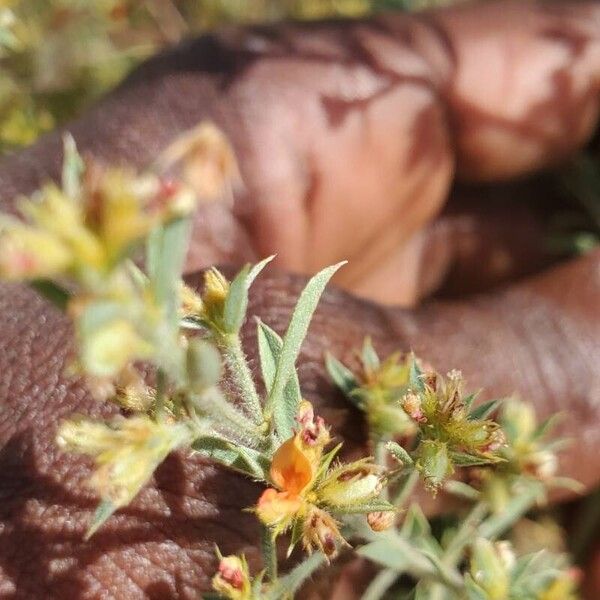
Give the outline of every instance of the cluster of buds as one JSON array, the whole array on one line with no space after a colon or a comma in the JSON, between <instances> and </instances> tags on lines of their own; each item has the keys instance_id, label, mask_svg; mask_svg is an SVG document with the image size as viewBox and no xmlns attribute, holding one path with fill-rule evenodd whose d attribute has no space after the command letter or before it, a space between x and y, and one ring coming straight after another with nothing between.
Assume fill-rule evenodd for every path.
<instances>
[{"instance_id":1,"label":"cluster of buds","mask_svg":"<svg viewBox=\"0 0 600 600\"><path fill-rule=\"evenodd\" d=\"M304 400L300 406L297 419L299 427L292 437L281 445L274 454L270 470L270 479L274 486L265 490L258 501L256 512L261 522L269 527L274 538L292 528L290 551L300 539L306 551L320 550L329 558L335 557L339 546L346 543L339 530L339 524L331 514L363 513L367 514L393 512L393 507L378 498L386 482L386 472L367 458L347 464L330 466L340 446L325 455L324 448L331 440L329 432L322 419L315 415L310 403ZM370 518L380 530L387 520L381 515Z\"/></svg>"},{"instance_id":2,"label":"cluster of buds","mask_svg":"<svg viewBox=\"0 0 600 600\"><path fill-rule=\"evenodd\" d=\"M508 446L504 449L503 454L512 470L525 474L548 483L556 474L558 463L558 459L550 444L546 441L545 436L552 424L551 420L538 426L533 408L528 404L513 398L505 402L500 416L500 420L508 438Z\"/></svg>"},{"instance_id":3,"label":"cluster of buds","mask_svg":"<svg viewBox=\"0 0 600 600\"><path fill-rule=\"evenodd\" d=\"M463 391L463 378L459 371L453 370L444 378L434 373L422 373L415 363L412 370L410 388L401 401L401 405L418 427L420 434L420 442L416 452L417 466L422 472L426 484L434 493L454 471L454 465L467 466L479 464L496 463L502 460L500 452L506 444L505 434L496 422L485 418L493 408L483 410L479 408L472 409L473 395L466 397ZM493 402L487 407L494 407Z\"/></svg>"},{"instance_id":4,"label":"cluster of buds","mask_svg":"<svg viewBox=\"0 0 600 600\"><path fill-rule=\"evenodd\" d=\"M89 160L84 163L76 153L72 141L66 143L67 158L64 164L72 169L64 174L62 187L49 183L31 198L20 201L19 209L26 222L7 216L2 217L0 236L0 272L2 277L12 279L31 279L65 277L70 278L89 290L96 290L131 251L134 246L159 224L190 214L196 206L195 196L190 190L174 182L165 181L160 175L152 173L141 175L123 168L106 168Z\"/></svg>"},{"instance_id":5,"label":"cluster of buds","mask_svg":"<svg viewBox=\"0 0 600 600\"><path fill-rule=\"evenodd\" d=\"M409 389L410 369L414 357L410 354L394 353L382 362L367 337L359 354L360 368L355 374L332 356L327 357L326 366L333 380L353 404L363 411L368 422L370 432L376 439L387 439L414 434L416 430L414 423L408 415L402 401Z\"/></svg>"}]
</instances>

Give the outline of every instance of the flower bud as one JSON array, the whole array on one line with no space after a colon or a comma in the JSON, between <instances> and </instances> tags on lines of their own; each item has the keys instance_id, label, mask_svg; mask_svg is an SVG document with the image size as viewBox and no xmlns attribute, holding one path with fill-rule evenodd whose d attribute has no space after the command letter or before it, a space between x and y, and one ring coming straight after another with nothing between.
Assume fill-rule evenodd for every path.
<instances>
[{"instance_id":1,"label":"flower bud","mask_svg":"<svg viewBox=\"0 0 600 600\"><path fill-rule=\"evenodd\" d=\"M296 419L300 426L299 434L302 442L308 446L319 446L323 447L329 443L331 438L328 429L325 425L323 418L319 416L315 416L313 408L310 402L303 400L299 407Z\"/></svg>"},{"instance_id":2,"label":"flower bud","mask_svg":"<svg viewBox=\"0 0 600 600\"><path fill-rule=\"evenodd\" d=\"M403 409L411 418L417 422L422 423L426 422L427 420L422 410L422 405L420 396L413 392L407 392L401 400L401 405Z\"/></svg>"},{"instance_id":3,"label":"flower bud","mask_svg":"<svg viewBox=\"0 0 600 600\"><path fill-rule=\"evenodd\" d=\"M251 586L247 564L244 557L240 558L234 555L221 558L217 572L212 580L213 589L220 594L231 600L249 600L251 597Z\"/></svg>"},{"instance_id":4,"label":"flower bud","mask_svg":"<svg viewBox=\"0 0 600 600\"><path fill-rule=\"evenodd\" d=\"M367 522L370 527L373 531L378 532L386 530L393 526L396 516L395 512L391 511L379 511L375 512L367 513Z\"/></svg>"},{"instance_id":5,"label":"flower bud","mask_svg":"<svg viewBox=\"0 0 600 600\"><path fill-rule=\"evenodd\" d=\"M329 514L322 510L315 507L312 507L305 520L302 539L305 550L310 553L315 549L320 550L329 559L334 558L337 554L337 548L339 543L345 542L339 531L338 524Z\"/></svg>"},{"instance_id":6,"label":"flower bud","mask_svg":"<svg viewBox=\"0 0 600 600\"><path fill-rule=\"evenodd\" d=\"M222 317L224 308L225 301L229 292L229 281L214 267L204 272L204 292L202 296L202 300L204 304L206 317L210 319L218 319Z\"/></svg>"},{"instance_id":7,"label":"flower bud","mask_svg":"<svg viewBox=\"0 0 600 600\"><path fill-rule=\"evenodd\" d=\"M489 600L504 600L508 597L509 587L509 576L505 565L496 546L488 540L482 538L478 538L473 545L473 555L471 559L470 572L473 579L484 592Z\"/></svg>"},{"instance_id":8,"label":"flower bud","mask_svg":"<svg viewBox=\"0 0 600 600\"><path fill-rule=\"evenodd\" d=\"M445 443L435 440L423 440L419 446L418 451L419 458L417 464L418 469L422 472L426 487L431 491L436 492L448 476L452 474L454 470L449 457L447 445Z\"/></svg>"},{"instance_id":9,"label":"flower bud","mask_svg":"<svg viewBox=\"0 0 600 600\"><path fill-rule=\"evenodd\" d=\"M385 480L383 468L371 462L369 458L365 458L333 469L319 487L317 491L319 501L337 508L348 508L362 503L378 495L382 490Z\"/></svg>"},{"instance_id":10,"label":"flower bud","mask_svg":"<svg viewBox=\"0 0 600 600\"><path fill-rule=\"evenodd\" d=\"M542 450L532 454L525 459L524 470L525 472L542 481L546 481L550 479L556 474L558 467L558 460L555 454L548 450Z\"/></svg>"},{"instance_id":11,"label":"flower bud","mask_svg":"<svg viewBox=\"0 0 600 600\"><path fill-rule=\"evenodd\" d=\"M189 385L191 390L198 393L217 384L221 377L222 373L222 366L221 357L216 347L206 341L199 339L194 339L190 341L186 354L186 372Z\"/></svg>"}]
</instances>

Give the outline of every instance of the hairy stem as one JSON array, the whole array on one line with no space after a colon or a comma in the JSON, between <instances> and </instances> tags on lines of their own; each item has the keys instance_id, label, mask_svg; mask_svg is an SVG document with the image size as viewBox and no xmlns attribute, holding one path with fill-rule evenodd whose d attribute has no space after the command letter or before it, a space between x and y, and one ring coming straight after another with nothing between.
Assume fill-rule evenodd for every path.
<instances>
[{"instance_id":1,"label":"hairy stem","mask_svg":"<svg viewBox=\"0 0 600 600\"><path fill-rule=\"evenodd\" d=\"M253 421L256 425L262 424L263 420L262 406L256 388L247 360L242 347L239 335L235 334L225 334L220 336L216 340L222 352L230 372L231 377L234 383L241 395L245 407L248 411Z\"/></svg>"}]
</instances>

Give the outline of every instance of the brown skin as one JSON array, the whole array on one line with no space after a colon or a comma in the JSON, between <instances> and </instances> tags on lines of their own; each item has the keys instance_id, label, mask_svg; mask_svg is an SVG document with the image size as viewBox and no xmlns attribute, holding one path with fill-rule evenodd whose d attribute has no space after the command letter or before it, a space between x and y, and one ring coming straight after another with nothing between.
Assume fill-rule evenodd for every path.
<instances>
[{"instance_id":1,"label":"brown skin","mask_svg":"<svg viewBox=\"0 0 600 600\"><path fill-rule=\"evenodd\" d=\"M297 26L235 31L201 39L145 64L127 83L69 128L81 148L109 161L145 166L178 134L210 117L229 134L240 160L246 191L237 197L233 211L219 204L199 211L189 271L217 262L235 264L276 251L279 269L307 272L342 258L352 259L337 282L354 294L391 304L413 305L423 291L434 289L456 263L465 228L448 226L433 256L429 223L442 208L455 173L468 182L516 177L555 163L582 145L595 127L600 95L600 8L597 4L551 5L493 3L412 17L392 16L364 23ZM191 598L207 587L215 566L213 548L217 541L223 552L245 552L256 565L257 528L253 518L239 510L252 504L260 490L254 484L183 453L169 458L131 506L117 514L87 543L82 539L96 500L84 487L90 463L59 453L53 442L57 422L74 412L100 417L111 410L94 402L80 384L61 375L72 339L65 319L23 286L0 286L2 402L0 478L0 596L24 598ZM327 348L344 361L368 334L382 353L411 348L442 371L460 366L473 388L486 387L485 397L518 391L533 401L542 416L565 409L563 432L578 440L564 456L563 469L589 486L599 483L598 452L600 325L600 253L596 252L499 291L459 300L430 302L412 310L386 307L331 289L322 300L298 364L303 389L351 449L364 442L364 424L332 389L323 371L323 353ZM43 179L56 176L61 159L58 133L0 164L0 194L7 207L15 194L31 192ZM250 310L281 332L304 279L272 269L254 287ZM491 270L474 260L482 237L473 236L470 274ZM514 228L506 227L498 242L505 250L514 246ZM254 361L253 324L248 324L243 338ZM509 260L508 272L525 273L519 257Z\"/></svg>"}]
</instances>

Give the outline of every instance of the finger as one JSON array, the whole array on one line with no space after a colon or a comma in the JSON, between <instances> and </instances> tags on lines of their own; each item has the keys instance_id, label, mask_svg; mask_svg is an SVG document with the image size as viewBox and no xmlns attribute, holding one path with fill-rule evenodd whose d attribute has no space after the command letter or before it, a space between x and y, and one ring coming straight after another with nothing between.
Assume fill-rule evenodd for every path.
<instances>
[{"instance_id":1,"label":"finger","mask_svg":"<svg viewBox=\"0 0 600 600\"><path fill-rule=\"evenodd\" d=\"M151 592L186 597L207 587L214 565L212 549L216 541L225 552L245 551L253 562L256 557L256 528L251 516L239 510L253 504L259 490L249 481L188 456L175 455L159 470L153 483L140 493L132 505L110 520L89 543L82 540L96 502L83 483L90 473L88 462L59 453L53 441L58 420L75 412L104 417L111 409L93 402L80 383L64 379L64 367L71 334L65 319L22 286L0 287L1 340L0 369L3 374L2 404L5 412L0 430L3 446L0 458L3 475L0 485L3 494L0 557L0 590L17 590L25 597L38 597L42 592L53 597L96 597L100 585L133 598L151 597ZM599 356L600 332L595 313L600 295L599 252L495 296L483 296L471 302L434 303L414 312L381 308L334 291L324 295L298 363L303 394L315 403L350 451L365 444L364 422L333 389L323 370L323 352L329 350L345 361L366 335L371 335L381 354L410 347L441 370L462 367L472 388L485 386L487 395L505 395L517 389L533 402L542 417L559 409L566 412L562 433L578 440L565 455L563 471L589 485L597 483L600 470L594 449L598 441L598 405L594 402L599 384L595 357ZM249 311L282 332L304 281L290 275L272 275L256 282ZM248 322L244 338L246 349L256 367L254 325ZM200 276L189 281L198 285Z\"/></svg>"},{"instance_id":2,"label":"finger","mask_svg":"<svg viewBox=\"0 0 600 600\"><path fill-rule=\"evenodd\" d=\"M413 272L414 250L407 241L439 212L447 197L455 166L468 179L493 179L519 175L555 162L582 144L593 129L598 111L599 46L598 5L594 3L537 4L503 2L438 11L419 16L391 15L364 22L281 26L205 36L152 60L138 71L128 82L80 120L69 126L81 148L113 163L126 162L139 166L150 163L170 140L205 119L213 119L229 136L239 157L246 193L237 198L234 212L221 207L221 238L261 256L278 252L280 267L305 272L348 258L353 260L337 282L348 289L388 303L409 302L404 274ZM6 201L19 193L30 192L47 176L57 176L61 151L57 133L0 166L0 195ZM210 238L201 241L192 268L215 257L221 251Z\"/></svg>"},{"instance_id":3,"label":"finger","mask_svg":"<svg viewBox=\"0 0 600 600\"><path fill-rule=\"evenodd\" d=\"M525 183L477 186L461 186L454 189L446 206L440 215L412 237L407 246L412 249L411 276L405 271L404 283L413 305L431 296L453 298L491 290L498 286L536 273L556 261L558 254L550 252L548 215L553 209L549 200L556 196L556 191L548 190L539 180ZM368 280L362 284L367 288L369 284Z\"/></svg>"}]
</instances>

